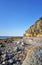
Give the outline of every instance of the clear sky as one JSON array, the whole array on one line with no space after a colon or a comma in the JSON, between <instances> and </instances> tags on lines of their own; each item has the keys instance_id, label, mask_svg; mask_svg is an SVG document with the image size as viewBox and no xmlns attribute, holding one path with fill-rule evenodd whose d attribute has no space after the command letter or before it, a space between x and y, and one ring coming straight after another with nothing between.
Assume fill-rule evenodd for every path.
<instances>
[{"instance_id":1,"label":"clear sky","mask_svg":"<svg viewBox=\"0 0 42 65\"><path fill-rule=\"evenodd\" d=\"M42 17L42 0L0 0L0 37L1 35L4 36L19 36L24 34L25 33L25 29L26 31L31 25L35 23L35 21L41 17Z\"/></svg>"}]
</instances>

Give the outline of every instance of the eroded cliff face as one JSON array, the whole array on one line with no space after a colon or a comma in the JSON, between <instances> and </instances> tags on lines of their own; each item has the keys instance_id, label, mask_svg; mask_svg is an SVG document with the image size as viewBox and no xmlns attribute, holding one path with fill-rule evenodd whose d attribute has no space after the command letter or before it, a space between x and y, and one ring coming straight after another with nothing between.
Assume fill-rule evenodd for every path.
<instances>
[{"instance_id":1,"label":"eroded cliff face","mask_svg":"<svg viewBox=\"0 0 42 65\"><path fill-rule=\"evenodd\" d=\"M27 30L26 31L24 35L26 37L34 37L32 36L37 37L42 37L42 18L40 18L40 19L36 21L34 25L33 25Z\"/></svg>"},{"instance_id":2,"label":"eroded cliff face","mask_svg":"<svg viewBox=\"0 0 42 65\"><path fill-rule=\"evenodd\" d=\"M26 59L24 60L22 65L42 65L42 38L41 39L39 38L37 40L35 38L30 42L31 46L28 48L27 56L26 56ZM35 41L33 41L35 39ZM30 39L31 40L31 39ZM34 42L34 43L33 43Z\"/></svg>"}]
</instances>

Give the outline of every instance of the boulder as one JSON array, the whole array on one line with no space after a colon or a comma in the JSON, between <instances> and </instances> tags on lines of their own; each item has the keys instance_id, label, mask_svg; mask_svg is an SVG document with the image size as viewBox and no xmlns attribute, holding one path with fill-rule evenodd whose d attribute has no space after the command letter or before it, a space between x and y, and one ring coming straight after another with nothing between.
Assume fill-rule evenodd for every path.
<instances>
[{"instance_id":1,"label":"boulder","mask_svg":"<svg viewBox=\"0 0 42 65\"><path fill-rule=\"evenodd\" d=\"M40 44L32 46L28 49L28 52L25 60L24 60L22 65L42 65L42 44L38 43Z\"/></svg>"}]
</instances>

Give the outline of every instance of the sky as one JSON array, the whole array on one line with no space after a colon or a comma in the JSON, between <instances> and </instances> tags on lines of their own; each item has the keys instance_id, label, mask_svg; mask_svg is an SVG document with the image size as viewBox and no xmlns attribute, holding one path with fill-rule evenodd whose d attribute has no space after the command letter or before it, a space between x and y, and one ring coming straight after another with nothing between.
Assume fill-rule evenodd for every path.
<instances>
[{"instance_id":1,"label":"sky","mask_svg":"<svg viewBox=\"0 0 42 65\"><path fill-rule=\"evenodd\" d=\"M38 20L41 16L42 18L42 0L0 0L0 36L22 36L29 27L37 21L35 20Z\"/></svg>"}]
</instances>

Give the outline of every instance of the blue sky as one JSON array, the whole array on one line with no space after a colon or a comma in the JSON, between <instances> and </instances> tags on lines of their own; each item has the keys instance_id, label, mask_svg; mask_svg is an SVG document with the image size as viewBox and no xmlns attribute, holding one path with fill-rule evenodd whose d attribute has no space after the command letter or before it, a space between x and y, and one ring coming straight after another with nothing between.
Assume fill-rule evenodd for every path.
<instances>
[{"instance_id":1,"label":"blue sky","mask_svg":"<svg viewBox=\"0 0 42 65\"><path fill-rule=\"evenodd\" d=\"M25 33L25 29L26 31L31 25L35 23L35 21L41 17L42 17L42 0L0 0L0 36L21 36Z\"/></svg>"}]
</instances>

